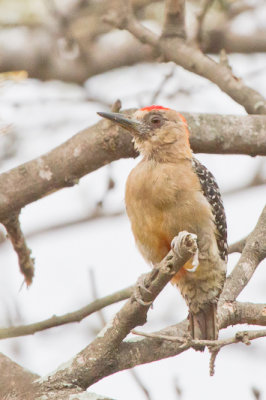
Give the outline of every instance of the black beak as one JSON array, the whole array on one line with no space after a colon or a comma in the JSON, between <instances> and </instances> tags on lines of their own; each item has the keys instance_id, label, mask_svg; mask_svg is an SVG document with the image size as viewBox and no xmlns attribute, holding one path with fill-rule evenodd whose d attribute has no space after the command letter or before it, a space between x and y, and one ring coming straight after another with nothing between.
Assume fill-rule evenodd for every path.
<instances>
[{"instance_id":1,"label":"black beak","mask_svg":"<svg viewBox=\"0 0 266 400\"><path fill-rule=\"evenodd\" d=\"M119 113L111 113L101 112L97 112L97 114L104 118L108 119L118 124L124 128L134 133L139 133L140 135L140 127L142 124L138 120L126 118L123 114Z\"/></svg>"}]
</instances>

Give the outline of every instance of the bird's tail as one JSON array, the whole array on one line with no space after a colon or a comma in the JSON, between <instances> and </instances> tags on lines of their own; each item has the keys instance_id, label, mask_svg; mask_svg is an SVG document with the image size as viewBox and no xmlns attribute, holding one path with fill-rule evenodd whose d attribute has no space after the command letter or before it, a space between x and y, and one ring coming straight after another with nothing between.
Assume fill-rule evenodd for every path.
<instances>
[{"instance_id":1,"label":"bird's tail","mask_svg":"<svg viewBox=\"0 0 266 400\"><path fill-rule=\"evenodd\" d=\"M203 310L193 314L191 311L189 316L191 333L193 339L206 340L216 340L218 337L217 314L217 303L213 303L208 305L208 307Z\"/></svg>"}]
</instances>

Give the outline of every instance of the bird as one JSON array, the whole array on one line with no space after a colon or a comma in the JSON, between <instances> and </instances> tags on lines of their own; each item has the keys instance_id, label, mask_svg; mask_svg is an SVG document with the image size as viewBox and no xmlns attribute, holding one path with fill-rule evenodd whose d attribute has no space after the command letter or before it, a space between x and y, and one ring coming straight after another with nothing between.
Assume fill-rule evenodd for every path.
<instances>
[{"instance_id":1,"label":"bird","mask_svg":"<svg viewBox=\"0 0 266 400\"><path fill-rule=\"evenodd\" d=\"M191 258L171 280L172 284L178 287L188 306L189 310L188 314L190 334L193 339L214 340L218 339L217 303L225 281L228 249L227 242L227 226L224 208L219 188L212 173L193 155L189 140L189 129L185 117L177 111L158 105L152 105L137 110L132 117L127 117L121 113L114 113L98 112L99 115L112 121L131 133L136 150L140 153L142 159L130 173L126 182L125 205L137 247L146 261L155 267L170 252L172 239L177 236L179 232L186 231L196 235L197 239L198 254Z\"/></svg>"}]
</instances>

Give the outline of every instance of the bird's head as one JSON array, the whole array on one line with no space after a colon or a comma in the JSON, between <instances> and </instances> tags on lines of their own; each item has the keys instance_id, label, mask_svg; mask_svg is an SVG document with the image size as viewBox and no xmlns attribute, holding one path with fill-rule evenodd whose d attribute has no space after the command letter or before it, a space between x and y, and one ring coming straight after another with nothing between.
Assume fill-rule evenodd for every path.
<instances>
[{"instance_id":1,"label":"bird's head","mask_svg":"<svg viewBox=\"0 0 266 400\"><path fill-rule=\"evenodd\" d=\"M112 121L126 129L132 134L136 148L144 157L157 159L159 161L167 161L173 157L176 158L191 158L192 154L188 140L189 134L186 120L181 114L174 110L160 106L153 105L151 106L142 108L136 111L131 118L127 118L123 114L117 113L112 113L98 112L99 115Z\"/></svg>"}]
</instances>

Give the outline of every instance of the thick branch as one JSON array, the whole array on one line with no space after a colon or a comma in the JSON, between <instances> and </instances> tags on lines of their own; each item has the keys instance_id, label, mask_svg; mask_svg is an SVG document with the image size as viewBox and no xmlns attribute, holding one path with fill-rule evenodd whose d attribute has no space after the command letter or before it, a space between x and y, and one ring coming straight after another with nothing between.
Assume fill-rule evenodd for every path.
<instances>
[{"instance_id":1,"label":"thick branch","mask_svg":"<svg viewBox=\"0 0 266 400\"><path fill-rule=\"evenodd\" d=\"M230 275L227 279L221 296L222 301L234 301L247 284L251 278L256 269L259 264L266 256L266 205L260 217L256 226L252 233L248 237L246 243L239 261L234 269Z\"/></svg>"},{"instance_id":2,"label":"thick branch","mask_svg":"<svg viewBox=\"0 0 266 400\"><path fill-rule=\"evenodd\" d=\"M41 394L36 389L35 381L39 376L30 372L17 364L9 358L0 353L0 368L1 372L0 377L0 399L3 400L93 400L113 400L108 397L98 395L94 393L87 392L70 384L67 388L58 388L58 390L52 392L43 390Z\"/></svg>"},{"instance_id":3,"label":"thick branch","mask_svg":"<svg viewBox=\"0 0 266 400\"><path fill-rule=\"evenodd\" d=\"M131 295L133 287L129 287L112 294L96 300L84 307L76 311L59 316L54 315L54 316L48 319L31 324L14 327L4 328L0 328L0 339L24 336L26 335L30 335L43 330L62 325L75 322L79 322L88 316L97 311L107 306L129 298Z\"/></svg>"},{"instance_id":4,"label":"thick branch","mask_svg":"<svg viewBox=\"0 0 266 400\"><path fill-rule=\"evenodd\" d=\"M145 324L148 310L150 305L173 276L195 252L197 248L196 241L194 237L186 232L181 232L175 240L174 251L172 249L157 267L155 267L150 273L146 274L144 282L146 289L143 294L143 298L142 302L136 300L135 294L132 296L115 316L113 320L102 330L94 341L86 348L79 353L69 364L66 368L59 369L55 374L48 376L46 380L39 383L48 388L54 389L59 385L67 385L71 382L75 382L80 387L85 389L90 385L101 379L103 371L112 370L114 366L114 361L117 355L117 350L122 341L135 326ZM143 302L149 302L149 305L144 305Z\"/></svg>"},{"instance_id":5,"label":"thick branch","mask_svg":"<svg viewBox=\"0 0 266 400\"><path fill-rule=\"evenodd\" d=\"M266 304L257 304L245 302L239 302L233 301L235 302L225 302L220 304L219 309L219 323L220 329L225 328L230 325L243 324L257 325L262 326L266 326Z\"/></svg>"},{"instance_id":6,"label":"thick branch","mask_svg":"<svg viewBox=\"0 0 266 400\"><path fill-rule=\"evenodd\" d=\"M0 354L0 398L4 400L12 399L17 400L27 399L30 400L32 399L33 391L33 387L32 383L39 376L23 368L1 353Z\"/></svg>"},{"instance_id":7,"label":"thick branch","mask_svg":"<svg viewBox=\"0 0 266 400\"><path fill-rule=\"evenodd\" d=\"M17 212L26 205L41 198L58 189L76 184L81 177L111 162L121 158L134 157L138 154L134 150L130 134L107 121L102 121L77 134L66 142L49 152L37 158L0 175L0 222L8 217L10 213ZM240 154L261 155L266 154L266 144L265 140L266 120L265 116L231 116L190 114L184 113L189 125L191 133L190 139L192 148L195 152L200 152L230 154ZM133 110L126 112L131 116Z\"/></svg>"},{"instance_id":8,"label":"thick branch","mask_svg":"<svg viewBox=\"0 0 266 400\"><path fill-rule=\"evenodd\" d=\"M175 325L154 333L157 335L177 337L182 339L182 342L174 341L168 341L158 338L137 338L127 339L121 343L118 349L116 357L111 366L106 366L105 371L102 372L102 378L119 371L155 361L179 355L190 347L186 344L188 328L188 321L185 320ZM256 304L235 302L231 303L226 302L218 305L218 317L220 330L230 325L250 323L265 326L266 322L266 304ZM251 316L254 312L254 317ZM259 330L259 335L262 333Z\"/></svg>"}]
</instances>

